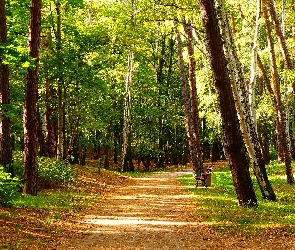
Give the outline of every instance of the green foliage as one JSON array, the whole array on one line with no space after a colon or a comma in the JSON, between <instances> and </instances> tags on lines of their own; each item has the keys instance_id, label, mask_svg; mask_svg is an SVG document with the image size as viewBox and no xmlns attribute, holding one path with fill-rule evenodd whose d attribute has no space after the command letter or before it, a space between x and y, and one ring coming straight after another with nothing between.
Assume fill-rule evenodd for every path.
<instances>
[{"instance_id":1,"label":"green foliage","mask_svg":"<svg viewBox=\"0 0 295 250\"><path fill-rule=\"evenodd\" d=\"M17 196L19 195L19 190L21 186L21 185L18 179L16 178L12 178L10 174L6 172L5 171L3 167L0 167L0 203L5 204L11 204L12 200Z\"/></svg>"},{"instance_id":2,"label":"green foliage","mask_svg":"<svg viewBox=\"0 0 295 250\"><path fill-rule=\"evenodd\" d=\"M70 184L74 182L75 182L77 175L76 171L68 164L64 161L63 161L43 157L39 159L38 164L38 178L39 182L42 186L49 187L60 184Z\"/></svg>"},{"instance_id":3,"label":"green foliage","mask_svg":"<svg viewBox=\"0 0 295 250\"><path fill-rule=\"evenodd\" d=\"M257 233L261 230L268 228L270 229L287 228L290 230L295 230L294 188L293 186L286 184L286 179L284 165L273 162L267 169L268 175L278 199L278 202L270 202L262 199L259 188L253 176L253 180L258 198L259 207L255 208L247 208L238 206L230 171L228 167L215 169L212 175L212 187L206 188L189 188L188 190L198 203L197 212L204 218L204 222L222 232L226 232L237 233L237 232L249 234ZM179 178L183 185L194 185L194 179L190 174Z\"/></svg>"}]
</instances>

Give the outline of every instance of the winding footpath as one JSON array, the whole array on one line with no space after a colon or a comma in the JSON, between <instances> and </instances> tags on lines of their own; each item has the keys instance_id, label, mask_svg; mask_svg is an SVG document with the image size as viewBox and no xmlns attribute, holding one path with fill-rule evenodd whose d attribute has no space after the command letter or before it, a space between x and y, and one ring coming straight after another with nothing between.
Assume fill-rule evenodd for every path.
<instances>
[{"instance_id":1,"label":"winding footpath","mask_svg":"<svg viewBox=\"0 0 295 250\"><path fill-rule=\"evenodd\" d=\"M196 214L196 207L189 195L179 183L176 177L190 172L182 172L164 173L137 178L134 178L131 185L120 188L108 194L89 210L81 223L83 230L82 236L72 240L57 250L68 250L72 249L81 250L114 249L118 250L133 249L139 250L144 249L149 249L154 250L159 249L170 250L179 249L183 250L192 249L281 249L280 246L268 241L254 238L250 239L242 236L223 235L216 232L202 221Z\"/></svg>"}]
</instances>

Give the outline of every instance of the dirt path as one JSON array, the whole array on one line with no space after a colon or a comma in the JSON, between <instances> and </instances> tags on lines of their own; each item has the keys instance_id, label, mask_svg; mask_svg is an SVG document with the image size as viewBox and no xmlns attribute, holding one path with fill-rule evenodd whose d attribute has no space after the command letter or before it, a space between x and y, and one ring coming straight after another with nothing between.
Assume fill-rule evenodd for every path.
<instances>
[{"instance_id":1,"label":"dirt path","mask_svg":"<svg viewBox=\"0 0 295 250\"><path fill-rule=\"evenodd\" d=\"M196 214L195 210L195 206L189 196L180 185L176 178L180 175L188 173L186 172L178 172L174 173L165 173L138 178L134 178L134 182L129 186L121 188L109 194L100 201L87 213L81 226L86 230L81 238L72 239L67 245L57 249L59 250L80 249L95 249L150 249L154 250L159 249L242 249L276 249L280 249L281 243L268 242L267 240L255 239L248 239L242 236L221 235L213 231L210 227L206 226Z\"/></svg>"}]
</instances>

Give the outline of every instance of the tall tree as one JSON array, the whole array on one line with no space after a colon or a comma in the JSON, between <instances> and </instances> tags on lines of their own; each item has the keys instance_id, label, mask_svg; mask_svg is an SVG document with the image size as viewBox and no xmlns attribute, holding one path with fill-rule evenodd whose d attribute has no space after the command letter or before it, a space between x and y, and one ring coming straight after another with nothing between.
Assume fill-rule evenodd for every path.
<instances>
[{"instance_id":1,"label":"tall tree","mask_svg":"<svg viewBox=\"0 0 295 250\"><path fill-rule=\"evenodd\" d=\"M268 11L266 3L266 0L262 0L263 6L262 5L263 13L265 21L267 39L268 43L269 51L270 64L274 96L276 101L277 125L277 138L278 144L280 143L284 152L284 158L286 169L287 181L289 184L293 184L294 180L291 162L291 152L289 143L287 138L286 123L286 118L283 106L280 87L278 70L276 62L276 59L273 38L272 40L271 29L269 19Z\"/></svg>"},{"instance_id":2,"label":"tall tree","mask_svg":"<svg viewBox=\"0 0 295 250\"><path fill-rule=\"evenodd\" d=\"M184 24L184 28L187 35L187 44L189 60L189 85L185 71L184 60L182 53L182 43L181 39L180 34L177 28L177 23L175 23L177 51L178 55L178 60L180 73L182 94L183 98L185 115L186 119L186 124L187 136L189 144L190 156L192 164L194 176L196 179L200 177L203 171L203 166L201 149L200 144L199 120L198 107L196 88L195 69L194 51L192 39L192 31L191 22ZM188 86L191 88L188 91Z\"/></svg>"},{"instance_id":3,"label":"tall tree","mask_svg":"<svg viewBox=\"0 0 295 250\"><path fill-rule=\"evenodd\" d=\"M57 145L57 158L60 159L64 159L65 155L64 154L65 143L64 132L64 112L63 95L63 91L64 87L62 73L62 57L61 52L62 48L61 27L61 4L59 0L57 0L56 5L57 24L56 31L56 51L58 63L58 89L57 93L58 103L58 127L57 132L58 136Z\"/></svg>"},{"instance_id":4,"label":"tall tree","mask_svg":"<svg viewBox=\"0 0 295 250\"><path fill-rule=\"evenodd\" d=\"M227 66L227 61L224 54L223 47L223 43L218 24L216 12L214 5L214 0L199 0L200 9L205 30L207 52L208 50L210 64L213 72L213 79L221 112L222 120L224 131L224 146L228 159L239 204L242 206L257 206L257 201L252 182L249 171L249 168L246 155L246 151L241 132L238 117L235 108L235 102L231 88L231 83Z\"/></svg>"},{"instance_id":5,"label":"tall tree","mask_svg":"<svg viewBox=\"0 0 295 250\"><path fill-rule=\"evenodd\" d=\"M38 164L37 160L38 150L38 130L37 121L38 123L37 114L38 88L38 66L40 37L41 23L41 4L42 0L31 0L30 5L30 16L29 35L28 39L29 51L29 55L35 60L35 64L27 69L26 81L25 98L23 119L24 121L24 176L23 183L24 181L23 193L33 195L37 195Z\"/></svg>"},{"instance_id":6,"label":"tall tree","mask_svg":"<svg viewBox=\"0 0 295 250\"><path fill-rule=\"evenodd\" d=\"M242 67L238 57L235 45L229 25L227 17L225 10L221 7L220 20L223 35L224 39L224 46L227 53L228 59L231 63L228 65L231 76L232 88L235 100L236 109L238 114L241 129L244 141L249 155L251 160L252 167L258 182L262 195L264 199L272 200L276 200L276 197L268 178L264 161L261 148L259 142L257 128L254 123L254 115L251 111L248 93L247 94L246 84L243 75ZM222 1L219 0L220 6L222 6Z\"/></svg>"},{"instance_id":7,"label":"tall tree","mask_svg":"<svg viewBox=\"0 0 295 250\"><path fill-rule=\"evenodd\" d=\"M9 74L9 66L4 64L2 59L0 56L0 104L1 102L0 123L0 164L6 168L9 172L13 174L13 170L11 165L12 161L12 150L10 136L10 129L11 125L7 107L10 103L10 97ZM7 45L7 36L6 17L5 2L4 0L0 0L0 44Z\"/></svg>"}]
</instances>

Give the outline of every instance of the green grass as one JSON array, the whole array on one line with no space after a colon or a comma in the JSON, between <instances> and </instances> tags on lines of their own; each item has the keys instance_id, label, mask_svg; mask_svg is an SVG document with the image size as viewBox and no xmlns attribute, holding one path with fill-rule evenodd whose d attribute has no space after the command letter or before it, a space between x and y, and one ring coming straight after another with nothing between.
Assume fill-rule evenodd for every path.
<instances>
[{"instance_id":1,"label":"green grass","mask_svg":"<svg viewBox=\"0 0 295 250\"><path fill-rule=\"evenodd\" d=\"M66 191L57 190L55 191L50 191L43 193L38 194L38 196L24 195L19 196L13 200L11 205L15 207L38 208L36 209L48 210L52 209L61 210L75 210L73 211L79 210L84 207L92 203L98 196L94 195L91 195L83 193L77 193Z\"/></svg>"},{"instance_id":2,"label":"green grass","mask_svg":"<svg viewBox=\"0 0 295 250\"><path fill-rule=\"evenodd\" d=\"M278 229L283 228L295 233L295 186L286 184L286 178L283 165L280 165L275 162L267 167L269 178L277 196L278 202L270 202L262 199L255 177L253 177L253 181L258 201L258 208L247 208L238 206L229 168L217 169L213 171L212 178L212 186L208 188L195 188L194 185L195 182L192 175L186 175L178 178L184 186L192 185L188 190L192 195L196 203L197 213L202 216L204 223L210 225L219 231L224 232L254 234L258 233L264 229Z\"/></svg>"}]
</instances>

